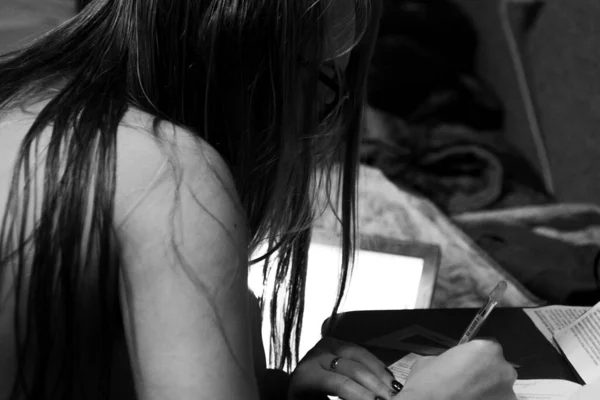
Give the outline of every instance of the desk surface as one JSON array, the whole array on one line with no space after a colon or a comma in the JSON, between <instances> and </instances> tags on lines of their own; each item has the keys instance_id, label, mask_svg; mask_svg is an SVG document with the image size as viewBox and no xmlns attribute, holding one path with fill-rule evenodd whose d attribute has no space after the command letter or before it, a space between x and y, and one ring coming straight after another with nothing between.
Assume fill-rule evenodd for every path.
<instances>
[{"instance_id":1,"label":"desk surface","mask_svg":"<svg viewBox=\"0 0 600 400\"><path fill-rule=\"evenodd\" d=\"M494 337L503 346L505 356L508 360L521 366L518 370L519 379L564 379L582 383L563 356L557 352L538 330L521 308L497 308L492 312L477 337ZM458 340L476 313L477 309L426 309L422 310L360 311L341 313L329 335L345 341L361 344L370 339L413 325L418 325ZM389 365L407 353L403 351L364 346ZM324 321L323 330L327 327L328 321Z\"/></svg>"}]
</instances>

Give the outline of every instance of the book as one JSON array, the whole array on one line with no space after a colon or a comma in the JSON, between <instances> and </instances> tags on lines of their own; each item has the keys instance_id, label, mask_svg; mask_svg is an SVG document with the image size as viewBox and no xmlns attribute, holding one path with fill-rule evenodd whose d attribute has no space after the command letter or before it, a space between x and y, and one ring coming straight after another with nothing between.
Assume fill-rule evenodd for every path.
<instances>
[{"instance_id":1,"label":"book","mask_svg":"<svg viewBox=\"0 0 600 400\"><path fill-rule=\"evenodd\" d=\"M527 308L523 309L526 315L531 319L534 324L543 335L555 348L558 352L560 350L555 342L553 337L555 333L567 327L588 311L589 311L591 307L577 307L557 305L550 306L535 308Z\"/></svg>"},{"instance_id":2,"label":"book","mask_svg":"<svg viewBox=\"0 0 600 400\"><path fill-rule=\"evenodd\" d=\"M600 380L600 302L591 308L556 306L543 307L536 309L524 309L525 312L544 335L565 357L584 383L588 384Z\"/></svg>"},{"instance_id":3,"label":"book","mask_svg":"<svg viewBox=\"0 0 600 400\"><path fill-rule=\"evenodd\" d=\"M600 302L598 304L586 312L570 324L562 329L558 330L553 337L555 342L578 374L585 383L591 383L600 379Z\"/></svg>"}]
</instances>

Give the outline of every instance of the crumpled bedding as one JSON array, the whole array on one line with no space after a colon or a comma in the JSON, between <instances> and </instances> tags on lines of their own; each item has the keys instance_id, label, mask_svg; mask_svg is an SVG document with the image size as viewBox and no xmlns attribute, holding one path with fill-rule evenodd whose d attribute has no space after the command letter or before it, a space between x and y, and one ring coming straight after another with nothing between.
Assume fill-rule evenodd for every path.
<instances>
[{"instance_id":1,"label":"crumpled bedding","mask_svg":"<svg viewBox=\"0 0 600 400\"><path fill-rule=\"evenodd\" d=\"M506 280L509 284L501 306L524 307L542 305L546 302L533 294L484 252L430 201L423 197L398 188L386 178L379 170L366 166L361 166L358 190L359 201L358 208L358 218L359 232L368 235L378 235L406 241L418 241L440 245L442 255L438 277L432 303L432 308L480 307L485 301L490 292L500 280ZM314 236L340 234L340 226L333 211L329 208L320 212L314 226ZM323 200L326 195L323 191L320 195Z\"/></svg>"},{"instance_id":2,"label":"crumpled bedding","mask_svg":"<svg viewBox=\"0 0 600 400\"><path fill-rule=\"evenodd\" d=\"M594 205L582 204L556 204L548 205L472 213L456 216L453 221L500 265L536 295L553 304L592 306L600 301L600 208Z\"/></svg>"},{"instance_id":3,"label":"crumpled bedding","mask_svg":"<svg viewBox=\"0 0 600 400\"><path fill-rule=\"evenodd\" d=\"M545 189L542 181L528 162L511 147L500 132L482 131L459 125L440 124L433 126L408 124L403 119L369 106L367 110L367 129L362 139L360 152L361 162L380 169L388 179L401 188L407 188L428 198L448 215L488 209L496 209L548 203L553 200Z\"/></svg>"}]
</instances>

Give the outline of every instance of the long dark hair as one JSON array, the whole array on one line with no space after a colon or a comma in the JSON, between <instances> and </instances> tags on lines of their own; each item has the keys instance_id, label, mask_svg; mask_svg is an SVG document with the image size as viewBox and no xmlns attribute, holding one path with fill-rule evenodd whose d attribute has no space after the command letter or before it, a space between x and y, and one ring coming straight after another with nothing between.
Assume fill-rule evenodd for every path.
<instances>
[{"instance_id":1,"label":"long dark hair","mask_svg":"<svg viewBox=\"0 0 600 400\"><path fill-rule=\"evenodd\" d=\"M5 271L14 266L16 291L15 324L19 370L12 397L67 399L105 390L110 379L111 354L115 338L123 334L118 300L119 250L114 237L113 216L116 179L116 140L119 123L130 106L154 116L154 135L161 121L173 123L199 135L220 153L231 170L252 233L251 249L265 241L269 244L268 254L277 253L277 283L273 299L285 290L283 304L277 304L271 316L284 315L284 332L271 335L278 367L289 367L298 350L308 246L310 241L314 193L320 172L340 163L339 187L331 192L340 193L343 255L341 295L353 251L358 142L370 48L361 40L367 30L371 1L356 0L357 39L346 47L353 52L347 70L334 75L337 102L323 116L317 102L326 35L322 16L333 0L94 0L76 16L21 50L0 57L0 113L44 97L48 100L21 143L0 233L0 279L6 279ZM43 193L36 194L37 141L43 129L52 125L52 133L44 162ZM81 381L80 370L99 365L97 382ZM49 97L47 88L59 88Z\"/></svg>"}]
</instances>

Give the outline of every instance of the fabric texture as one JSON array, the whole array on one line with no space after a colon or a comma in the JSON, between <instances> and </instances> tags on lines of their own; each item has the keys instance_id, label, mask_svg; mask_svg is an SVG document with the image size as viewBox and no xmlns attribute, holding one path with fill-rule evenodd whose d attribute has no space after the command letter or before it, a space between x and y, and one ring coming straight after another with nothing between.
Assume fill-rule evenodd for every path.
<instances>
[{"instance_id":1,"label":"fabric texture","mask_svg":"<svg viewBox=\"0 0 600 400\"><path fill-rule=\"evenodd\" d=\"M359 201L358 208L359 233L367 235L377 235L408 242L413 241L436 244L441 248L441 262L431 307L436 308L478 307L484 304L490 292L500 280L506 280L509 285L501 306L523 307L544 305L545 301L534 295L501 266L488 256L441 211L430 201L423 197L397 187L392 183L378 170L367 166L361 166L358 190ZM314 232L315 237L321 235L328 237L333 234L339 236L341 231L338 219L332 209L322 206L319 210ZM320 192L322 204L326 203L326 192ZM332 171L332 179L335 179L336 171Z\"/></svg>"},{"instance_id":2,"label":"fabric texture","mask_svg":"<svg viewBox=\"0 0 600 400\"><path fill-rule=\"evenodd\" d=\"M523 57L528 67L528 76L535 99L536 108L551 166L557 199L567 202L587 202L600 205L600 137L598 130L600 123L600 22L600 3L596 0L555 0L546 2L525 42Z\"/></svg>"},{"instance_id":3,"label":"fabric texture","mask_svg":"<svg viewBox=\"0 0 600 400\"><path fill-rule=\"evenodd\" d=\"M367 128L361 144L361 162L380 169L388 179L399 187L411 190L428 198L442 210L449 215L485 209L495 209L547 203L553 200L545 189L544 184L530 164L512 147L506 142L501 132L478 131L465 126L443 124L436 126L409 125L399 118L370 107L367 112Z\"/></svg>"},{"instance_id":4,"label":"fabric texture","mask_svg":"<svg viewBox=\"0 0 600 400\"><path fill-rule=\"evenodd\" d=\"M371 105L413 123L446 122L470 126L476 129L496 129L502 126L502 106L487 84L477 74L475 64L478 37L472 23L459 7L449 0L424 1L420 0L396 0L386 2L369 74L368 100Z\"/></svg>"},{"instance_id":5,"label":"fabric texture","mask_svg":"<svg viewBox=\"0 0 600 400\"><path fill-rule=\"evenodd\" d=\"M0 0L0 54L17 49L49 30L54 28L75 15L75 0Z\"/></svg>"},{"instance_id":6,"label":"fabric texture","mask_svg":"<svg viewBox=\"0 0 600 400\"><path fill-rule=\"evenodd\" d=\"M600 224L600 208L591 205L575 204L558 204L507 210L465 214L454 218L454 222L497 262L536 295L553 304L582 305L593 305L600 300Z\"/></svg>"}]
</instances>

